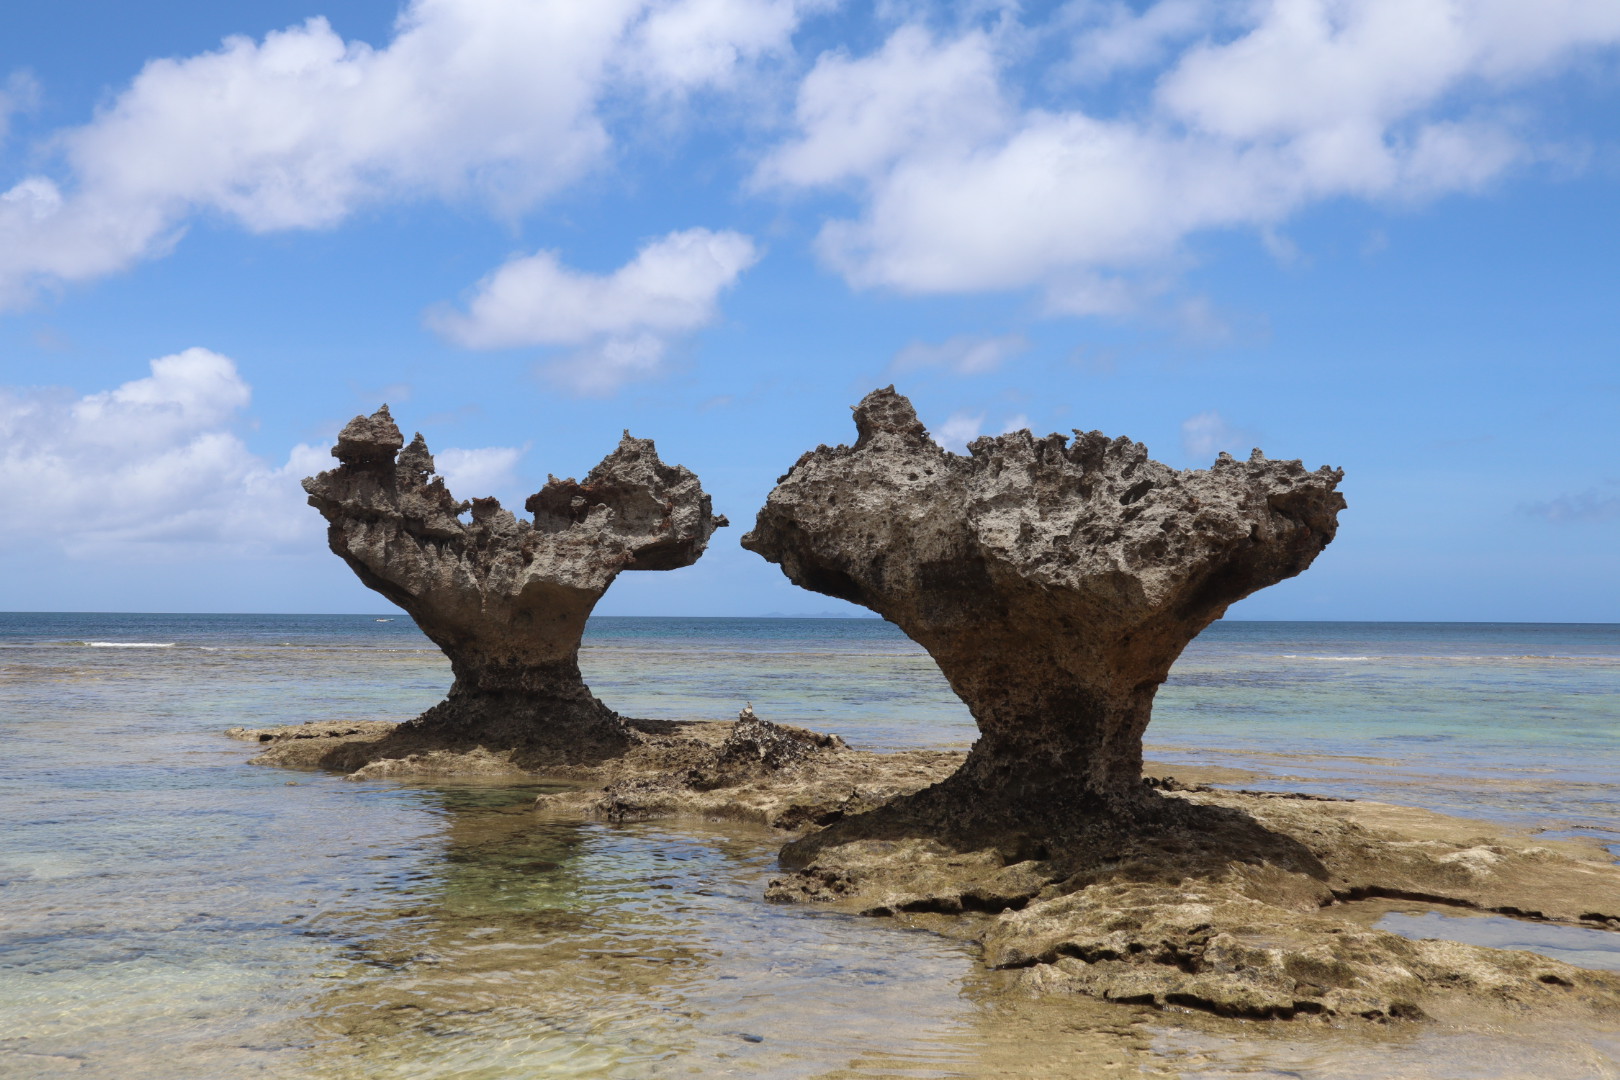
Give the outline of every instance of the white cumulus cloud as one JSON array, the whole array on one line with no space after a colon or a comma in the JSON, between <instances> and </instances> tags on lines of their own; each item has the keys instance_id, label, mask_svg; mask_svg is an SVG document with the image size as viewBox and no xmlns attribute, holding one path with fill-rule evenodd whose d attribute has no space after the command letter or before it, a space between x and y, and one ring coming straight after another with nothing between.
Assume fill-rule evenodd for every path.
<instances>
[{"instance_id":1,"label":"white cumulus cloud","mask_svg":"<svg viewBox=\"0 0 1620 1080\"><path fill-rule=\"evenodd\" d=\"M475 285L464 312L444 309L429 314L429 322L444 338L468 348L486 349L525 346L583 346L575 355L552 362L547 369L561 383L582 394L608 394L625 382L654 375L660 368L671 338L705 327L717 317L719 295L760 258L750 237L698 228L669 234L644 246L628 263L609 274L591 274L566 267L552 250L513 258Z\"/></svg>"},{"instance_id":2,"label":"white cumulus cloud","mask_svg":"<svg viewBox=\"0 0 1620 1080\"><path fill-rule=\"evenodd\" d=\"M618 335L639 330L662 333L691 331L714 319L718 295L759 258L752 240L738 233L693 229L672 233L643 247L630 262L608 275L596 275L565 268L554 251L513 258L477 284L465 314L444 311L429 317L434 327L459 346L484 349L526 345L581 344L601 335Z\"/></svg>"},{"instance_id":3,"label":"white cumulus cloud","mask_svg":"<svg viewBox=\"0 0 1620 1080\"><path fill-rule=\"evenodd\" d=\"M366 203L427 197L483 200L505 214L522 209L578 178L601 161L611 139L597 108L604 96L629 86L664 95L734 81L739 70L786 50L803 4L781 0L411 0L385 48L342 39L322 17L255 39L233 36L211 53L152 61L88 123L53 136L60 168L21 178L0 195L0 307L25 302L39 286L90 279L167 252L196 213L214 212L255 231L332 226Z\"/></svg>"},{"instance_id":4,"label":"white cumulus cloud","mask_svg":"<svg viewBox=\"0 0 1620 1080\"><path fill-rule=\"evenodd\" d=\"M486 496L509 489L515 479L514 470L525 449L517 447L485 447L468 449L451 448L434 454L436 471L444 480L447 487L457 498L464 499Z\"/></svg>"},{"instance_id":5,"label":"white cumulus cloud","mask_svg":"<svg viewBox=\"0 0 1620 1080\"><path fill-rule=\"evenodd\" d=\"M877 53L854 60L841 50L823 55L799 88L796 110L799 138L774 152L759 168L755 181L762 186L806 186L880 177L901 159L950 151L965 152L1004 129L1012 117L1000 87L990 38L977 30L955 41L940 42L923 28L907 25L897 30Z\"/></svg>"},{"instance_id":6,"label":"white cumulus cloud","mask_svg":"<svg viewBox=\"0 0 1620 1080\"><path fill-rule=\"evenodd\" d=\"M1015 107L1019 35L971 30L940 39L914 25L901 26L877 51L856 58L840 51L823 55L800 87L795 132L760 164L755 181L781 190L839 187L857 193L859 213L823 226L817 248L852 284L919 293L1046 287L1053 310L1111 311L1129 296L1102 283L1112 274L1137 274L1175 259L1187 237L1204 229L1272 227L1308 205L1336 198L1409 199L1474 189L1538 154L1533 133L1491 105L1528 80L1560 73L1585 54L1620 44L1620 5L1577 0L1273 0L1223 7L1165 0L1136 13L1122 5L1080 4L1054 25L1072 40L1066 78L1159 65L1147 90L1120 83L1123 105L1105 113L1083 107L1083 95L1061 95L1059 104Z\"/></svg>"},{"instance_id":7,"label":"white cumulus cloud","mask_svg":"<svg viewBox=\"0 0 1620 1080\"><path fill-rule=\"evenodd\" d=\"M57 547L71 557L119 561L179 560L205 554L231 556L323 550L321 516L307 505L300 479L334 465L327 446L295 444L280 464L253 453L233 430L251 400L251 390L229 358L201 347L151 361L150 375L84 396L58 388L0 387L0 549ZM492 447L472 450L448 449L437 455L442 471L470 488L508 484L520 449Z\"/></svg>"},{"instance_id":8,"label":"white cumulus cloud","mask_svg":"<svg viewBox=\"0 0 1620 1080\"><path fill-rule=\"evenodd\" d=\"M678 93L700 86L730 86L751 65L763 59L791 51L791 38L804 12L828 6L819 0L686 0L655 5L630 36L621 65L628 74L638 77L659 91Z\"/></svg>"},{"instance_id":9,"label":"white cumulus cloud","mask_svg":"<svg viewBox=\"0 0 1620 1080\"><path fill-rule=\"evenodd\" d=\"M252 395L230 359L200 347L151 361L151 376L81 397L53 389L0 388L0 495L7 545L57 542L72 556L91 557L120 553L139 557L216 547L245 552L271 550L302 542L319 546L320 527L303 504L298 481L325 456L325 449L298 445L281 465L273 464L252 453L229 427Z\"/></svg>"}]
</instances>

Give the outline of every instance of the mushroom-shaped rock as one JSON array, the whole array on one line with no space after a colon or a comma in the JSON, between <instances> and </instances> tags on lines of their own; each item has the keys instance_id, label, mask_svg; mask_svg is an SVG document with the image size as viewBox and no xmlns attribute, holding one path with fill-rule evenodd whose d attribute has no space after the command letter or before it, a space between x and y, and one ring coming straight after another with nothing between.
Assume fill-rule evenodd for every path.
<instances>
[{"instance_id":1,"label":"mushroom-shaped rock","mask_svg":"<svg viewBox=\"0 0 1620 1080\"><path fill-rule=\"evenodd\" d=\"M533 521L519 519L492 497L459 502L434 473L434 461L420 433L407 447L385 404L372 417L358 416L343 429L333 450L340 466L303 481L310 503L327 519L329 543L367 585L403 608L451 660L455 680L446 701L414 721L413 730L504 747L543 747L558 761L586 761L613 755L629 737L621 718L593 696L578 671L578 651L589 613L620 571L673 569L696 561L716 528L725 525L690 470L661 463L652 442L625 434L619 445L581 481L552 479L525 503Z\"/></svg>"},{"instance_id":2,"label":"mushroom-shaped rock","mask_svg":"<svg viewBox=\"0 0 1620 1080\"><path fill-rule=\"evenodd\" d=\"M1142 798L1141 745L1156 690L1185 646L1234 601L1304 570L1335 534L1341 471L1254 456L1244 463L1224 454L1207 470L1177 471L1149 458L1144 445L1095 432L1034 438L1028 430L977 439L961 457L934 444L907 399L890 388L872 392L855 408L856 444L807 452L777 485L742 545L776 563L798 585L874 609L927 649L974 716L982 734L960 771L931 793L960 807L1020 807L1032 814L1125 809Z\"/></svg>"}]
</instances>

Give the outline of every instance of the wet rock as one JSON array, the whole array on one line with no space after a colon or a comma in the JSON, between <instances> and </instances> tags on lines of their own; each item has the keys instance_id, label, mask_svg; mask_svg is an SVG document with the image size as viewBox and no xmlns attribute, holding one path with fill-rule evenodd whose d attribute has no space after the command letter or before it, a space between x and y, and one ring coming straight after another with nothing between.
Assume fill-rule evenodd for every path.
<instances>
[{"instance_id":1,"label":"wet rock","mask_svg":"<svg viewBox=\"0 0 1620 1080\"><path fill-rule=\"evenodd\" d=\"M301 724L261 728L232 727L225 732L227 736L244 741L265 744L274 743L287 744L291 743L324 742L357 738L379 738L394 731L398 724L388 721L307 721Z\"/></svg>"},{"instance_id":2,"label":"wet rock","mask_svg":"<svg viewBox=\"0 0 1620 1080\"><path fill-rule=\"evenodd\" d=\"M1358 908L1379 897L1586 927L1603 926L1620 907L1620 867L1574 845L1558 850L1524 836L1482 837L1479 824L1372 802L1301 800L1207 789L1167 797L1165 811L1130 835L1102 820L1036 842L1009 834L972 844L919 826L838 837L838 825L811 836L836 842L790 845L783 858L796 870L770 883L767 898L902 920L982 944L985 965L1010 975L1024 989L1253 1020L1408 1021L1485 1006L1552 1013L1613 1015L1620 1006L1620 973L1582 969L1545 956L1446 941L1414 941L1374 927ZM884 818L882 810L840 824Z\"/></svg>"},{"instance_id":3,"label":"wet rock","mask_svg":"<svg viewBox=\"0 0 1620 1080\"><path fill-rule=\"evenodd\" d=\"M1235 601L1305 569L1335 535L1341 471L1254 456L1242 463L1223 453L1210 469L1177 471L1149 458L1144 445L1094 432L1035 439L1027 430L977 439L964 458L934 444L908 401L891 388L871 392L855 409L856 443L806 453L773 490L743 546L778 564L795 584L872 608L927 649L973 714L982 735L950 787L957 804L1049 817L1069 807L1122 809L1143 800L1141 744L1155 692L1186 645Z\"/></svg>"},{"instance_id":4,"label":"wet rock","mask_svg":"<svg viewBox=\"0 0 1620 1080\"><path fill-rule=\"evenodd\" d=\"M343 429L333 450L339 466L303 481L310 502L329 521L328 543L364 583L404 609L450 659L455 680L446 700L403 727L366 760L477 746L496 751L521 749L525 768L547 760L562 764L598 761L624 753L636 737L625 721L591 694L577 667L580 640L591 609L622 570L670 570L696 561L716 528L725 525L691 471L661 462L651 441L626 436L582 481L554 478L525 502L533 520L520 519L492 497L458 501L447 488L420 433L408 446L385 406L369 417L357 417Z\"/></svg>"}]
</instances>

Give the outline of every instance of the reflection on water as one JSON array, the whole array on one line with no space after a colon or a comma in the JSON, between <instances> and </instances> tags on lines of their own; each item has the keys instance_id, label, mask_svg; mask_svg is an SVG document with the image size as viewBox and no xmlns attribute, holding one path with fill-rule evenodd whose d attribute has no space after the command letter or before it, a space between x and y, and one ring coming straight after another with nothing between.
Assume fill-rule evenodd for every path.
<instances>
[{"instance_id":1,"label":"reflection on water","mask_svg":"<svg viewBox=\"0 0 1620 1080\"><path fill-rule=\"evenodd\" d=\"M1588 1077L1620 1074L1617 1033L1603 1026L1463 1031L1444 1024L1378 1032L1246 1025L1089 1002L1011 998L967 947L883 921L761 903L777 843L765 833L668 823L620 827L539 818L529 810L536 788L413 788L246 767L253 748L218 736L226 726L407 716L438 700L449 679L443 661L407 623L376 624L365 618L11 616L0 616L0 1076L141 1078L672 1077L1196 1077L1239 1076ZM1261 761L1282 753L1292 770L1393 792L1390 745L1440 800L1447 783L1492 812L1534 820L1548 808L1591 835L1617 825L1612 792L1559 800L1614 763L1615 665L1465 658L1419 641L1420 659L1356 665L1281 659L1282 654L1351 655L1329 640L1288 647L1249 634L1188 654L1158 719L1186 755ZM595 638L586 658L599 693L632 714L723 717L748 698L774 718L812 724L875 746L966 744L973 729L927 659L884 624L740 625L746 621L627 620ZM165 645L161 648L106 648L67 642Z\"/></svg>"},{"instance_id":2,"label":"reflection on water","mask_svg":"<svg viewBox=\"0 0 1620 1080\"><path fill-rule=\"evenodd\" d=\"M408 1065L411 1076L453 1076L474 1064L519 1075L636 1077L711 1073L730 1064L749 1075L804 1075L804 1068L879 1052L935 1074L960 1058L971 1009L958 992L972 960L961 946L865 920L802 913L763 904L759 899L776 849L769 836L535 820L531 791L478 792L480 805L451 792L445 849L429 874L411 876L380 904L326 928L345 959L329 991L308 1002L316 1029L329 1037L300 1062L305 1071L334 1076L372 1076L380 1064Z\"/></svg>"},{"instance_id":3,"label":"reflection on water","mask_svg":"<svg viewBox=\"0 0 1620 1080\"><path fill-rule=\"evenodd\" d=\"M1375 927L1416 939L1440 939L1490 947L1534 952L1581 967L1620 971L1620 933L1592 928L1542 924L1500 916L1427 910L1390 911L1376 922Z\"/></svg>"},{"instance_id":4,"label":"reflection on water","mask_svg":"<svg viewBox=\"0 0 1620 1080\"><path fill-rule=\"evenodd\" d=\"M767 905L760 900L778 842L762 831L547 821L530 810L537 787L421 789L350 784L314 776L294 791L259 784L239 814L206 805L181 812L201 828L137 827L99 853L8 858L8 901L0 1006L9 1021L0 1042L0 1070L7 1076L213 1077L235 1075L362 1077L959 1076L1014 1055L1095 1063L1098 1075L1139 1076L1130 1059L1146 1047L1129 1011L1109 1009L1105 1023L1072 1033L1069 1045L1032 1054L997 1031L998 1004L975 1001L976 966L968 947L887 922ZM308 807L265 823L257 798ZM88 806L71 816L101 822Z\"/></svg>"}]
</instances>

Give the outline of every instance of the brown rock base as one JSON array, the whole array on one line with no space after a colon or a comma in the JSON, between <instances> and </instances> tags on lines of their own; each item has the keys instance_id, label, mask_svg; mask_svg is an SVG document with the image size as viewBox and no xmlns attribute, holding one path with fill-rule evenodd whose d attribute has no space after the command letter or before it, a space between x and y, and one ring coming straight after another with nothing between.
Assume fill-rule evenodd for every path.
<instances>
[{"instance_id":1,"label":"brown rock base","mask_svg":"<svg viewBox=\"0 0 1620 1080\"><path fill-rule=\"evenodd\" d=\"M1356 917L1354 902L1368 898L1402 899L1620 931L1620 870L1596 851L1554 848L1526 838L1484 837L1476 824L1391 806L1276 794L1220 792L1207 789L1154 794L1132 820L1072 821L1041 832L942 833L926 799L904 799L788 844L781 861L794 872L771 883L768 900L823 903L856 913L895 917L982 943L987 966L1016 972L1019 985L1042 993L1076 993L1118 1002L1199 1009L1225 1017L1414 1020L1447 999L1468 998L1523 1008L1620 1010L1620 974L1587 970L1533 954L1438 941L1416 941L1372 928Z\"/></svg>"},{"instance_id":2,"label":"brown rock base","mask_svg":"<svg viewBox=\"0 0 1620 1080\"><path fill-rule=\"evenodd\" d=\"M588 741L572 747L548 739L525 738L523 715L495 717L475 736L422 721L431 719L442 704L415 721L401 724L380 721L318 722L261 729L230 729L228 736L262 744L263 750L251 764L342 772L352 780L380 779L481 781L566 780L603 783L627 775L685 769L722 741L730 723L677 723L614 717L622 738ZM494 738L480 738L494 728Z\"/></svg>"},{"instance_id":3,"label":"brown rock base","mask_svg":"<svg viewBox=\"0 0 1620 1080\"><path fill-rule=\"evenodd\" d=\"M623 720L628 739L618 754L560 761L550 745L491 748L415 723L398 725L382 722L319 722L262 729L231 728L227 735L264 746L252 764L344 772L350 780L569 780L581 785L575 790L541 797L540 805L553 811L621 821L685 816L718 821L744 821L790 831L842 820L938 782L959 768L964 754L944 751L866 752L849 749L839 737L766 721L746 708L735 723Z\"/></svg>"},{"instance_id":4,"label":"brown rock base","mask_svg":"<svg viewBox=\"0 0 1620 1080\"><path fill-rule=\"evenodd\" d=\"M590 794L543 796L540 803L554 807L571 805L592 816L622 821L669 817L743 821L789 831L825 825L881 807L892 800L939 781L961 766L962 754L938 751L878 753L851 750L837 737L762 720L747 707L720 742L707 748L684 769L625 776Z\"/></svg>"}]
</instances>

